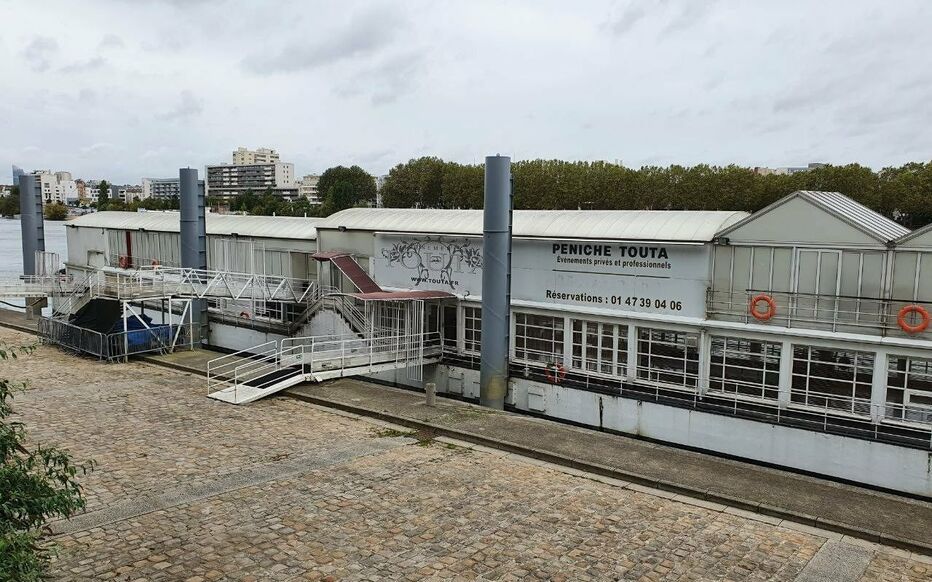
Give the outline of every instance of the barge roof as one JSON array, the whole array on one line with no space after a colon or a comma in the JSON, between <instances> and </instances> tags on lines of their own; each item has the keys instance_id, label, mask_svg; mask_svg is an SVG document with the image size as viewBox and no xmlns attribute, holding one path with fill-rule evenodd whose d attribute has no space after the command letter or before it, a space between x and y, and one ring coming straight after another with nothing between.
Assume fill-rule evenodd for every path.
<instances>
[{"instance_id":1,"label":"barge roof","mask_svg":"<svg viewBox=\"0 0 932 582\"><path fill-rule=\"evenodd\" d=\"M317 240L316 226L322 219L314 218L229 215L209 213L205 216L207 235L228 235L235 234L248 237L286 239ZM145 230L164 232L180 232L180 212L144 212L106 211L87 214L67 222L69 226L116 229Z\"/></svg>"},{"instance_id":2,"label":"barge roof","mask_svg":"<svg viewBox=\"0 0 932 582\"><path fill-rule=\"evenodd\" d=\"M514 236L519 237L554 239L615 240L684 242L710 242L717 232L748 217L749 213L734 211L693 211L515 210L514 215ZM339 229L390 232L472 235L482 236L483 210L353 208L336 213L318 223L318 229Z\"/></svg>"}]
</instances>

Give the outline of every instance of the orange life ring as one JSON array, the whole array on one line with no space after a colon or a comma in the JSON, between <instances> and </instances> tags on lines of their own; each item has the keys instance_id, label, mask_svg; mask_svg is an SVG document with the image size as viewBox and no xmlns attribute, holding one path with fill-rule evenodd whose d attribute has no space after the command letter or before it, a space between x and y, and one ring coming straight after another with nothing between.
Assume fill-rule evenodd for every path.
<instances>
[{"instance_id":1,"label":"orange life ring","mask_svg":"<svg viewBox=\"0 0 932 582\"><path fill-rule=\"evenodd\" d=\"M247 319L250 319L250 316L248 312L244 311L243 310L240 314L240 317Z\"/></svg>"},{"instance_id":2,"label":"orange life ring","mask_svg":"<svg viewBox=\"0 0 932 582\"><path fill-rule=\"evenodd\" d=\"M546 370L546 377L549 382L554 383L560 383L566 378L566 371L563 365L559 363L552 363L547 365Z\"/></svg>"},{"instance_id":3,"label":"orange life ring","mask_svg":"<svg viewBox=\"0 0 932 582\"><path fill-rule=\"evenodd\" d=\"M122 254L119 258L119 267L123 269L128 269L130 265L129 257Z\"/></svg>"},{"instance_id":4,"label":"orange life ring","mask_svg":"<svg viewBox=\"0 0 932 582\"><path fill-rule=\"evenodd\" d=\"M926 330L930 324L930 315L927 309L922 306L915 304L905 306L898 311L897 322L900 328L905 332L911 334L917 334ZM914 313L919 315L920 321L916 324L911 324L907 321L907 317Z\"/></svg>"},{"instance_id":5,"label":"orange life ring","mask_svg":"<svg viewBox=\"0 0 932 582\"><path fill-rule=\"evenodd\" d=\"M776 313L776 304L773 298L766 294L762 293L755 296L750 300L749 307L750 314L756 319L760 321L769 321ZM767 307L766 311L759 311L757 308L758 303L763 302L767 303Z\"/></svg>"}]
</instances>

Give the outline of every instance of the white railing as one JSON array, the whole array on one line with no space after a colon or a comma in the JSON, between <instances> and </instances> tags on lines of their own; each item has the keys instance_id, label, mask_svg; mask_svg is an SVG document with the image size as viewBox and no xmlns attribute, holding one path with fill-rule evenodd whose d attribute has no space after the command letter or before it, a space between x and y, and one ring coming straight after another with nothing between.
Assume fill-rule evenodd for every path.
<instances>
[{"instance_id":1,"label":"white railing","mask_svg":"<svg viewBox=\"0 0 932 582\"><path fill-rule=\"evenodd\" d=\"M235 353L216 358L208 363L208 395L221 391L232 395L231 401L236 403L258 397L257 393L278 385L293 384L293 379L299 376L306 380L314 380L316 374L334 374L344 375L363 374L378 369L407 367L411 355L408 346L420 339L411 334L366 338L338 336L319 336L284 339L278 346L272 341ZM441 353L441 342L438 332L424 336L424 356L439 357Z\"/></svg>"},{"instance_id":2,"label":"white railing","mask_svg":"<svg viewBox=\"0 0 932 582\"><path fill-rule=\"evenodd\" d=\"M751 289L730 291L731 290L711 290L707 291L706 304L707 316L712 319L771 325L790 328L819 329L835 331L848 331L886 336L892 333L897 335L904 334L897 322L898 313L904 306L916 304L932 312L932 302L902 299L824 294L778 292ZM750 301L761 293L773 298L775 307L772 316L764 321L756 320L750 312ZM766 307L762 304L757 308L762 310Z\"/></svg>"},{"instance_id":3,"label":"white railing","mask_svg":"<svg viewBox=\"0 0 932 582\"><path fill-rule=\"evenodd\" d=\"M261 358L278 353L277 343L273 340L256 346L229 354L210 360L207 365L208 395L215 391L235 386L236 375L235 371L236 367L243 364L245 360L253 358Z\"/></svg>"},{"instance_id":4,"label":"white railing","mask_svg":"<svg viewBox=\"0 0 932 582\"><path fill-rule=\"evenodd\" d=\"M33 276L19 276L15 278L0 279L0 296L9 297L44 296L70 293L74 288L74 279L68 275L61 275Z\"/></svg>"}]
</instances>

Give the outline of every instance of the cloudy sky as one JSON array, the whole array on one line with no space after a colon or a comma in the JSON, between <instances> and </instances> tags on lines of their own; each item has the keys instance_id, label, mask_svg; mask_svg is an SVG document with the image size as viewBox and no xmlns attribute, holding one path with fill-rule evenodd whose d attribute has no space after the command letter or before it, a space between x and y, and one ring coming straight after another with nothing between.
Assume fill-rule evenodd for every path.
<instances>
[{"instance_id":1,"label":"cloudy sky","mask_svg":"<svg viewBox=\"0 0 932 582\"><path fill-rule=\"evenodd\" d=\"M703 163L784 166L816 161L863 163L877 168L932 157L932 1L616 1L405 1L249 2L242 0L0 0L0 183L10 183L10 166L71 170L76 176L138 183L142 176L175 176L179 167L228 161L235 146L274 146L301 174L321 171L332 165L357 163L373 173L383 173L399 162L426 154L471 163L495 152L520 158L619 159L626 165Z\"/></svg>"}]
</instances>

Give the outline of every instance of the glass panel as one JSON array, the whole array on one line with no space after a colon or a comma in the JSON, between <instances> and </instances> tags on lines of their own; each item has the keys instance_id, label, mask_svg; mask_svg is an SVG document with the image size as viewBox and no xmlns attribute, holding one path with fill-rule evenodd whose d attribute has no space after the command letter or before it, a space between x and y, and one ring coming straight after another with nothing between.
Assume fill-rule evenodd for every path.
<instances>
[{"instance_id":1,"label":"glass panel","mask_svg":"<svg viewBox=\"0 0 932 582\"><path fill-rule=\"evenodd\" d=\"M732 337L722 337L714 336L711 341L710 392L719 392L752 397L767 400L777 400L778 393L781 344L776 343Z\"/></svg>"},{"instance_id":2,"label":"glass panel","mask_svg":"<svg viewBox=\"0 0 932 582\"><path fill-rule=\"evenodd\" d=\"M699 352L698 348L699 338L698 334L669 330L646 328L638 328L638 363L637 376L641 379L694 390L698 383Z\"/></svg>"},{"instance_id":3,"label":"glass panel","mask_svg":"<svg viewBox=\"0 0 932 582\"><path fill-rule=\"evenodd\" d=\"M870 415L870 398L874 357L873 353L794 344L791 401L799 404L862 415Z\"/></svg>"}]
</instances>

